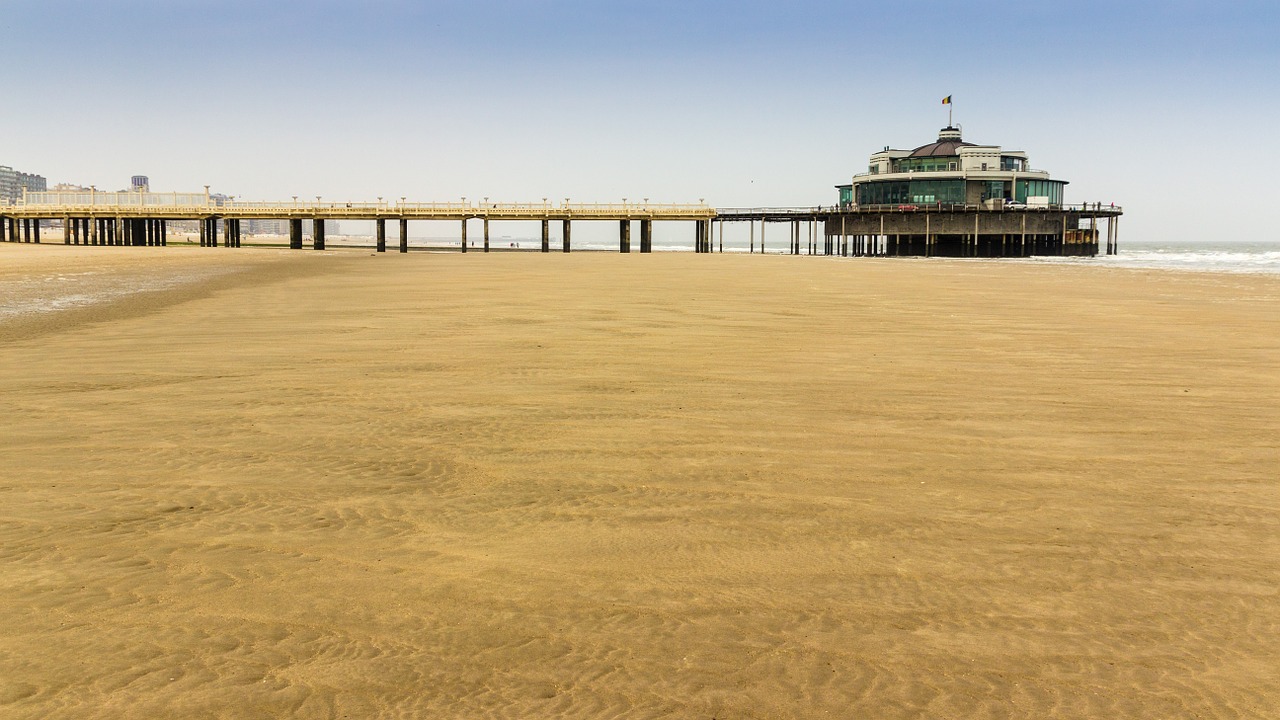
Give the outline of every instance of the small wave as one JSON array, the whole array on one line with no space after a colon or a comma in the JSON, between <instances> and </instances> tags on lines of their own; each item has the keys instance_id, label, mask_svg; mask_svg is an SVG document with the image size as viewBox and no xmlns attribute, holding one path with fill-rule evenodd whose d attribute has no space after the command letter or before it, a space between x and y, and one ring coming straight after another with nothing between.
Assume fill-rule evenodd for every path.
<instances>
[{"instance_id":1,"label":"small wave","mask_svg":"<svg viewBox=\"0 0 1280 720\"><path fill-rule=\"evenodd\" d=\"M1241 251L1212 249L1163 248L1126 250L1122 248L1120 254L1113 256L1099 256L1098 262L1106 266L1199 271L1280 274L1280 250Z\"/></svg>"}]
</instances>

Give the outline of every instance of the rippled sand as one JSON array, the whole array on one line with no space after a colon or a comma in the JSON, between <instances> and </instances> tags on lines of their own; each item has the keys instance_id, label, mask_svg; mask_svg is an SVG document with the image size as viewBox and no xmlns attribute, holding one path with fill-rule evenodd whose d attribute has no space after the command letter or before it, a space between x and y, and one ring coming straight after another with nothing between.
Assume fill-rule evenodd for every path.
<instances>
[{"instance_id":1,"label":"rippled sand","mask_svg":"<svg viewBox=\"0 0 1280 720\"><path fill-rule=\"evenodd\" d=\"M993 263L693 255L385 254L179 248L0 248L0 288L6 305L20 301L24 277L92 271L106 286L137 274L185 280L77 309L0 320L0 716L7 718L227 717L623 717L739 718L1270 717L1280 705L1280 449L1280 279Z\"/></svg>"}]
</instances>

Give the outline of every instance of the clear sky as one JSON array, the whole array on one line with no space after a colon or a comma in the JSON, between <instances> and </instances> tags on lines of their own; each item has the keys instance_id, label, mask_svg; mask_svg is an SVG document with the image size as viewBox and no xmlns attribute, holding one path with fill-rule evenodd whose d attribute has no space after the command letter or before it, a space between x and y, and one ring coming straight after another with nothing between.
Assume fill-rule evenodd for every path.
<instances>
[{"instance_id":1,"label":"clear sky","mask_svg":"<svg viewBox=\"0 0 1280 720\"><path fill-rule=\"evenodd\" d=\"M1280 166L1280 4L1276 0L1036 3L979 0L899 3L813 0L720 2L545 0L354 1L0 0L0 38L8 59L0 120L0 163L60 181L118 190L135 174L149 174L154 190L199 190L204 185L249 199L288 199L293 195L339 200L387 198L615 201L625 197L731 206L831 204L838 184L865 168L868 155L883 147L909 148L932 141L948 117L940 99L950 94L966 140L1029 152L1032 165L1069 181L1067 202L1096 201L1125 205L1124 239L1278 239L1273 171Z\"/></svg>"}]
</instances>

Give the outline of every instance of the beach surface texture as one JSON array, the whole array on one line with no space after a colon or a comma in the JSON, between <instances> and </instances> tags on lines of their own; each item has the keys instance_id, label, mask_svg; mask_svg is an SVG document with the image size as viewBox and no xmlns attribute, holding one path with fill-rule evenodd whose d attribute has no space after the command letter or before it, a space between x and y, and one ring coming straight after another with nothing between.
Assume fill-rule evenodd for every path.
<instances>
[{"instance_id":1,"label":"beach surface texture","mask_svg":"<svg viewBox=\"0 0 1280 720\"><path fill-rule=\"evenodd\" d=\"M1280 278L1026 263L683 254L394 253L0 245L0 717L27 718L1238 718L1275 717L1280 694Z\"/></svg>"}]
</instances>

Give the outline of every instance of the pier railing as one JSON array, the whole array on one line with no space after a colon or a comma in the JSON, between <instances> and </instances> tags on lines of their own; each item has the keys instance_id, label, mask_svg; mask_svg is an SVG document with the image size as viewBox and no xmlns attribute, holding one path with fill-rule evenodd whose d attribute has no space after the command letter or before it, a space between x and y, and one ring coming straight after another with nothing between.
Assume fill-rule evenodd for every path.
<instances>
[{"instance_id":1,"label":"pier railing","mask_svg":"<svg viewBox=\"0 0 1280 720\"><path fill-rule=\"evenodd\" d=\"M717 212L705 203L653 203L647 202L596 203L508 202L472 201L422 202L379 200L375 202L310 200L272 201L248 201L211 194L195 193L170 193L53 191L27 194L13 207L21 211L38 212L49 215L100 216L136 213L149 216L229 216L271 218L289 217L455 219L460 217L477 218L529 219L550 218L577 219L645 218L654 219L711 219Z\"/></svg>"}]
</instances>

